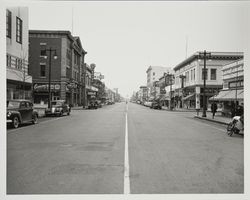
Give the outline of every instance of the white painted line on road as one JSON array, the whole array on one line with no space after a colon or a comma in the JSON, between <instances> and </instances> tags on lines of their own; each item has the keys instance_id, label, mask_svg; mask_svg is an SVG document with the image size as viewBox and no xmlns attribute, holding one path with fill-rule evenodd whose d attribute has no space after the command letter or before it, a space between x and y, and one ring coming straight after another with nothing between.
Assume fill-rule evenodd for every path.
<instances>
[{"instance_id":1,"label":"white painted line on road","mask_svg":"<svg viewBox=\"0 0 250 200\"><path fill-rule=\"evenodd\" d=\"M127 118L128 104L126 108L125 119L125 151L124 168L124 194L130 194L130 185L129 168L129 161L128 144L128 125Z\"/></svg>"}]
</instances>

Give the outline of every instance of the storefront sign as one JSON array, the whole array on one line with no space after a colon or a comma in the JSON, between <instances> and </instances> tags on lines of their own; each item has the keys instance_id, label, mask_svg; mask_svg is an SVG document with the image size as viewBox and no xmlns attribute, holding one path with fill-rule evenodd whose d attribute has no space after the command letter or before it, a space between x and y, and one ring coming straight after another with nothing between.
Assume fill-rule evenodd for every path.
<instances>
[{"instance_id":1,"label":"storefront sign","mask_svg":"<svg viewBox=\"0 0 250 200\"><path fill-rule=\"evenodd\" d=\"M48 91L49 87L49 85L47 84L40 84L36 83L35 85L34 83L33 89L36 91ZM60 84L51 84L50 87L51 90L60 90Z\"/></svg>"},{"instance_id":2,"label":"storefront sign","mask_svg":"<svg viewBox=\"0 0 250 200\"><path fill-rule=\"evenodd\" d=\"M90 91L86 93L89 95L94 96L96 95L96 92Z\"/></svg>"},{"instance_id":3,"label":"storefront sign","mask_svg":"<svg viewBox=\"0 0 250 200\"><path fill-rule=\"evenodd\" d=\"M77 84L75 83L70 83L65 86L69 89L76 89L77 88Z\"/></svg>"}]
</instances>

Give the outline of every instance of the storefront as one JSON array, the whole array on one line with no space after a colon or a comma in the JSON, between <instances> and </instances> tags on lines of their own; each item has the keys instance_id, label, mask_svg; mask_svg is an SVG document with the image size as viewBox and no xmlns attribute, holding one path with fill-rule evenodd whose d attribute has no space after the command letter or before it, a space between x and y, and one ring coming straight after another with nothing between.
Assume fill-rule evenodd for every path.
<instances>
[{"instance_id":1,"label":"storefront","mask_svg":"<svg viewBox=\"0 0 250 200\"><path fill-rule=\"evenodd\" d=\"M34 83L33 86L33 92L34 102L35 104L39 104L43 105L44 104L48 104L49 96L49 84L47 83ZM61 98L61 94L60 89L61 91L61 87L60 83L51 83L51 100L60 100Z\"/></svg>"},{"instance_id":2,"label":"storefront","mask_svg":"<svg viewBox=\"0 0 250 200\"><path fill-rule=\"evenodd\" d=\"M11 80L7 80L7 98L8 100L13 99L27 99L31 100L32 98L32 84L30 83L17 81Z\"/></svg>"}]
</instances>

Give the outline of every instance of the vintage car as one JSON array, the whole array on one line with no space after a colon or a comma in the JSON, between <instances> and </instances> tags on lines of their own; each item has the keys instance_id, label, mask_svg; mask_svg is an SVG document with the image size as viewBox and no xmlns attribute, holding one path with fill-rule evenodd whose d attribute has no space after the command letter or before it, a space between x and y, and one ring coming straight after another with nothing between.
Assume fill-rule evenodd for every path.
<instances>
[{"instance_id":1,"label":"vintage car","mask_svg":"<svg viewBox=\"0 0 250 200\"><path fill-rule=\"evenodd\" d=\"M27 100L7 100L7 125L11 124L14 128L18 128L20 124L31 122L34 124L36 124L38 120L38 112L33 109L33 105L31 101Z\"/></svg>"},{"instance_id":2,"label":"vintage car","mask_svg":"<svg viewBox=\"0 0 250 200\"><path fill-rule=\"evenodd\" d=\"M97 101L91 101L88 106L88 109L97 109L98 107L98 105Z\"/></svg>"},{"instance_id":3,"label":"vintage car","mask_svg":"<svg viewBox=\"0 0 250 200\"><path fill-rule=\"evenodd\" d=\"M150 107L150 108L157 109L162 109L162 107L160 103L156 101L154 101L154 103L153 101Z\"/></svg>"},{"instance_id":4,"label":"vintage car","mask_svg":"<svg viewBox=\"0 0 250 200\"><path fill-rule=\"evenodd\" d=\"M66 100L54 100L56 101L51 101L51 108L47 108L45 111L45 115L47 116L52 115L63 116L64 112L65 113L68 115L70 115L71 109L69 105L64 101Z\"/></svg>"}]
</instances>

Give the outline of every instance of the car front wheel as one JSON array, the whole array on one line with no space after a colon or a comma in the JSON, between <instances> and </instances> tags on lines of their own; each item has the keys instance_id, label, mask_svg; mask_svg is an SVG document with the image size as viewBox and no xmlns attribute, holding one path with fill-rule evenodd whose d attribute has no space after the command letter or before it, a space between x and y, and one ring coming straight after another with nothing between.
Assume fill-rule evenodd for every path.
<instances>
[{"instance_id":1,"label":"car front wheel","mask_svg":"<svg viewBox=\"0 0 250 200\"><path fill-rule=\"evenodd\" d=\"M19 124L19 120L18 117L14 117L12 123L12 124L14 128L18 128Z\"/></svg>"}]
</instances>

